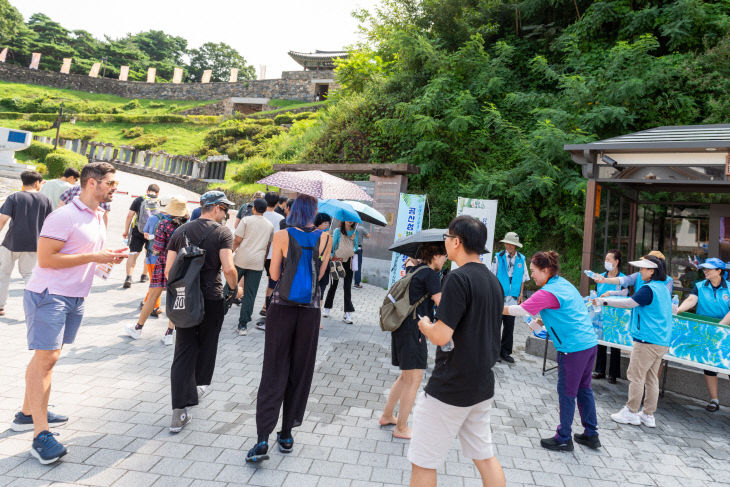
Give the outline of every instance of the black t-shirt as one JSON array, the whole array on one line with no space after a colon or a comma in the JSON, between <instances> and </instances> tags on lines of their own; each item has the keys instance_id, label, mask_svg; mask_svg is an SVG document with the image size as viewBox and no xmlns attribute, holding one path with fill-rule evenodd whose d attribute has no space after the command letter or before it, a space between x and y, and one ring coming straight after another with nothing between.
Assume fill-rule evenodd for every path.
<instances>
[{"instance_id":1,"label":"black t-shirt","mask_svg":"<svg viewBox=\"0 0 730 487\"><path fill-rule=\"evenodd\" d=\"M47 215L53 211L52 204L49 198L43 194L33 191L19 191L8 196L0 208L0 213L10 217L9 227L2 245L12 252L36 252L39 235Z\"/></svg>"},{"instance_id":2,"label":"black t-shirt","mask_svg":"<svg viewBox=\"0 0 730 487\"><path fill-rule=\"evenodd\" d=\"M436 355L435 367L424 391L444 403L460 407L468 407L493 397L494 393L494 377L492 369L498 358L500 347L500 333L504 296L502 288L495 275L480 263L469 263L449 273L443 287L441 299L436 318L454 330L453 336L454 348L451 352L443 352L439 346Z\"/></svg>"},{"instance_id":3,"label":"black t-shirt","mask_svg":"<svg viewBox=\"0 0 730 487\"><path fill-rule=\"evenodd\" d=\"M201 246L206 251L205 260L200 275L201 288L206 300L223 300L223 285L221 277L221 262L219 253L221 249L232 249L233 241L233 236L230 230L226 227L206 218L200 218L181 226L173 233L167 249L178 252L186 246L185 235L191 244L199 244L203 237L208 234ZM218 227L208 233L212 226Z\"/></svg>"},{"instance_id":4,"label":"black t-shirt","mask_svg":"<svg viewBox=\"0 0 730 487\"><path fill-rule=\"evenodd\" d=\"M415 304L424 294L429 297L416 307L416 316L428 316L433 322L434 316L434 304L430 297L441 292L441 284L438 273L429 268L426 264L421 264L417 266L407 268L406 272L411 273L422 267L427 267L427 269L420 271L412 277L409 289L409 300L411 305ZM414 320L411 313L398 329L392 332L394 336L415 333L421 334L417 324L418 318Z\"/></svg>"},{"instance_id":5,"label":"black t-shirt","mask_svg":"<svg viewBox=\"0 0 730 487\"><path fill-rule=\"evenodd\" d=\"M144 196L138 196L138 197L134 199L129 209L130 211L134 211L139 217L140 208L141 210L141 205L144 200Z\"/></svg>"}]
</instances>

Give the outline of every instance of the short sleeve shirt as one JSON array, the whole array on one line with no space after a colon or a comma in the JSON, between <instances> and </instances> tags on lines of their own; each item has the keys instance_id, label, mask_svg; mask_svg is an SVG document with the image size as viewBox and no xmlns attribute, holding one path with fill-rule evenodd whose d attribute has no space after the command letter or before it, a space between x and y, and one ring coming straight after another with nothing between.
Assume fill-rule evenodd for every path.
<instances>
[{"instance_id":1,"label":"short sleeve shirt","mask_svg":"<svg viewBox=\"0 0 730 487\"><path fill-rule=\"evenodd\" d=\"M239 224L235 231L235 236L242 238L240 245L235 251L234 258L234 264L240 268L258 271L263 269L268 247L273 238L274 227L267 219L260 215L251 215L243 218Z\"/></svg>"},{"instance_id":2,"label":"short sleeve shirt","mask_svg":"<svg viewBox=\"0 0 730 487\"><path fill-rule=\"evenodd\" d=\"M73 186L64 192L60 197L60 201L66 204L70 203L73 199L80 195L81 191L81 187L77 184L78 185ZM106 211L110 211L111 209L110 203L104 202L99 203L99 207Z\"/></svg>"},{"instance_id":3,"label":"short sleeve shirt","mask_svg":"<svg viewBox=\"0 0 730 487\"><path fill-rule=\"evenodd\" d=\"M19 191L8 196L0 209L0 213L10 217L9 227L2 245L12 252L36 252L38 238L45 219L52 211L51 202L47 196L34 191Z\"/></svg>"},{"instance_id":4,"label":"short sleeve shirt","mask_svg":"<svg viewBox=\"0 0 730 487\"><path fill-rule=\"evenodd\" d=\"M53 209L57 208L60 201L61 195L67 190L73 186L69 183L60 179L55 179L45 182L40 189L40 193L46 195L51 201Z\"/></svg>"},{"instance_id":5,"label":"short sleeve shirt","mask_svg":"<svg viewBox=\"0 0 730 487\"><path fill-rule=\"evenodd\" d=\"M280 229L280 221L284 219L284 217L278 213L274 211L267 211L263 215L272 225L276 229ZM265 259L271 259L272 253L272 248L270 248L268 253Z\"/></svg>"},{"instance_id":6,"label":"short sleeve shirt","mask_svg":"<svg viewBox=\"0 0 730 487\"><path fill-rule=\"evenodd\" d=\"M205 260L200 273L200 282L205 300L223 300L223 285L221 277L220 249L232 249L233 235L230 230L226 227L206 218L200 218L194 221L184 224L174 232L168 245L168 249L179 253L186 245L186 237L191 244L199 244L203 237L208 234L200 247L206 251Z\"/></svg>"},{"instance_id":7,"label":"short sleeve shirt","mask_svg":"<svg viewBox=\"0 0 730 487\"><path fill-rule=\"evenodd\" d=\"M501 285L494 274L482 263L468 263L449 273L444 283L441 299L436 318L454 330L453 335L454 350L445 353L439 346L437 349L434 369L425 389L426 393L447 404L460 407L468 407L491 398L494 394L494 375L492 369L499 356L501 326L504 297Z\"/></svg>"}]
</instances>

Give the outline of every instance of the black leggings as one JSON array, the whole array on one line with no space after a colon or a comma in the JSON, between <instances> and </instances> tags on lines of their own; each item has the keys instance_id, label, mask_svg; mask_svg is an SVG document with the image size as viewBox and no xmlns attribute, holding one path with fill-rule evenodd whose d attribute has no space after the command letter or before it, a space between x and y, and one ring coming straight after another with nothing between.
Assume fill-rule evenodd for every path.
<instances>
[{"instance_id":1,"label":"black leggings","mask_svg":"<svg viewBox=\"0 0 730 487\"><path fill-rule=\"evenodd\" d=\"M355 310L351 299L353 275L353 271L351 269L352 258L342 262L342 263L346 273L343 284L344 288L344 312L354 312ZM333 279L326 297L324 308L331 309L333 305L335 295L339 281L344 279L335 280Z\"/></svg>"}]
</instances>

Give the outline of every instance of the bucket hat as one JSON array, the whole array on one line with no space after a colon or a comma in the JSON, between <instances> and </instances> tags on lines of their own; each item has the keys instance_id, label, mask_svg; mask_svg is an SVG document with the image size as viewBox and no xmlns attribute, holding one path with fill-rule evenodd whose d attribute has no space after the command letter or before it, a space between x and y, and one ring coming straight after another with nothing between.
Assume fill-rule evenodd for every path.
<instances>
[{"instance_id":1,"label":"bucket hat","mask_svg":"<svg viewBox=\"0 0 730 487\"><path fill-rule=\"evenodd\" d=\"M521 248L524 246L520 243L518 234L515 232L507 232L504 238L499 242L514 245L517 247Z\"/></svg>"}]
</instances>

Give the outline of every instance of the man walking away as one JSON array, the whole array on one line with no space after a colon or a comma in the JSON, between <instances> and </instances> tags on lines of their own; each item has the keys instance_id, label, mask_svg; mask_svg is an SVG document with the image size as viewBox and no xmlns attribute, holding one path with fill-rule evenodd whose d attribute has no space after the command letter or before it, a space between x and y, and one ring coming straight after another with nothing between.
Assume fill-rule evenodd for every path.
<instances>
[{"instance_id":1,"label":"man walking away","mask_svg":"<svg viewBox=\"0 0 730 487\"><path fill-rule=\"evenodd\" d=\"M178 433L191 419L189 408L197 404L211 382L215 366L219 335L225 313L221 267L229 288L237 289L236 297L241 298L244 290L237 286L237 276L232 253L233 235L227 227L221 224L227 216L231 203L222 191L210 191L201 196L201 216L196 220L180 226L173 234L168 246L165 277L169 279L169 272L180 250L195 243L206 252L199 277L204 299L204 314L202 322L197 326L190 328L178 328L176 332L175 348L171 371L172 418L170 432Z\"/></svg>"},{"instance_id":2,"label":"man walking away","mask_svg":"<svg viewBox=\"0 0 730 487\"><path fill-rule=\"evenodd\" d=\"M126 272L126 278L122 288L130 288L132 283L132 274L137 261L137 257L148 244L143 232L144 226L150 215L158 212L160 204L158 199L160 190L158 185L154 184L150 184L147 189L146 195L135 198L130 207L125 223L123 237L125 239L129 238L129 251L130 255L127 261ZM147 273L143 271L140 278L140 282L145 282L148 278Z\"/></svg>"},{"instance_id":3,"label":"man walking away","mask_svg":"<svg viewBox=\"0 0 730 487\"><path fill-rule=\"evenodd\" d=\"M40 193L46 195L50 200L54 211L59 205L61 195L67 190L76 184L80 176L79 172L73 168L67 168L61 178L48 181L41 186Z\"/></svg>"},{"instance_id":4,"label":"man walking away","mask_svg":"<svg viewBox=\"0 0 730 487\"><path fill-rule=\"evenodd\" d=\"M38 262L24 292L24 305L27 327L28 348L35 351L26 371L26 389L22 410L17 413L11 427L15 431L34 430L31 454L43 464L53 463L68 452L49 431L49 427L65 423L69 418L48 411L52 371L59 357L63 345L73 343L82 320L84 300L89 293L97 264L121 263L127 256L126 249L114 250L102 250L106 229L103 219L104 210L99 208L99 203L111 201L117 185L114 179L115 168L107 162L86 164L81 173L81 195L49 215L43 225L38 242Z\"/></svg>"},{"instance_id":5,"label":"man walking away","mask_svg":"<svg viewBox=\"0 0 730 487\"><path fill-rule=\"evenodd\" d=\"M515 250L523 247L516 232L508 232L500 242L504 244L505 249L496 255L492 266L492 271L497 277L502 287L505 298L505 306L521 304L524 299L524 283L530 280L524 255ZM513 336L515 321L515 316L502 315L502 331L500 355L501 360L513 364L515 359L511 356L513 351Z\"/></svg>"},{"instance_id":6,"label":"man walking away","mask_svg":"<svg viewBox=\"0 0 730 487\"><path fill-rule=\"evenodd\" d=\"M267 209L263 216L272 224L275 231L280 228L280 222L285 218L275 211L279 200L278 192L267 192L265 195L265 199L267 203ZM270 247L265 261L264 267L269 278L266 293L266 299L264 307L260 310L259 314L265 317L267 307L272 295L276 282L271 280L270 265L272 251ZM262 322L262 327L264 326Z\"/></svg>"},{"instance_id":7,"label":"man walking away","mask_svg":"<svg viewBox=\"0 0 730 487\"><path fill-rule=\"evenodd\" d=\"M31 275L37 259L37 241L43 223L48 215L53 211L51 203L47 196L39 193L43 180L39 173L32 171L21 172L22 190L8 196L0 209L0 232L8 221L10 221L8 230L0 248L0 317L6 313L4 309L8 296L10 277L17 261L18 269L26 284Z\"/></svg>"},{"instance_id":8,"label":"man walking away","mask_svg":"<svg viewBox=\"0 0 730 487\"><path fill-rule=\"evenodd\" d=\"M285 218L286 216L286 203L288 202L288 198L285 196L280 196L278 200L278 203L275 209L275 212Z\"/></svg>"},{"instance_id":9,"label":"man walking away","mask_svg":"<svg viewBox=\"0 0 730 487\"><path fill-rule=\"evenodd\" d=\"M480 261L479 255L484 252L488 229L478 220L469 216L460 216L451 221L448 231L444 236L448 257L459 266L457 270L450 272L444 284L435 324L426 317L419 321L420 330L437 348L434 370L416 405L412 439L408 452L408 459L412 464L411 487L435 487L437 483L437 469L444 464L454 436L459 436L463 456L473 460L481 476L484 486L496 487L505 486L504 472L494 454L491 438L490 415L494 392L494 375L492 368L498 358L501 319L504 297L499 281Z\"/></svg>"},{"instance_id":10,"label":"man walking away","mask_svg":"<svg viewBox=\"0 0 730 487\"><path fill-rule=\"evenodd\" d=\"M241 304L238 325L238 335L247 335L247 325L251 320L255 301L264 267L265 259L274 235L274 226L262 215L266 212L267 202L260 198L253 201L253 214L242 219L235 231L233 246L234 250L234 262L238 275L239 285L243 284L244 290L243 302Z\"/></svg>"}]
</instances>

